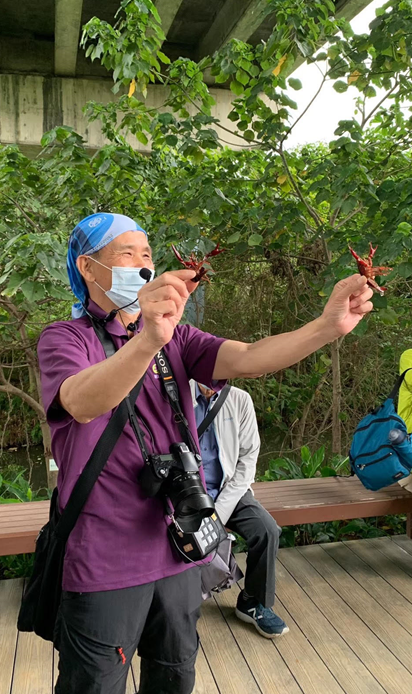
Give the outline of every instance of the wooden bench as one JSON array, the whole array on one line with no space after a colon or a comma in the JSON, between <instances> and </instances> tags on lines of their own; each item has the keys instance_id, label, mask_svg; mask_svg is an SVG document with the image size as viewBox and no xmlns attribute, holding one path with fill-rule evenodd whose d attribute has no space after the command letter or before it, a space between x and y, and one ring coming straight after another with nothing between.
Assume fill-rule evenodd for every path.
<instances>
[{"instance_id":1,"label":"wooden bench","mask_svg":"<svg viewBox=\"0 0 412 694\"><path fill-rule=\"evenodd\" d=\"M35 547L35 541L40 529L48 520L50 501L33 501L0 505L0 556L33 552Z\"/></svg>"},{"instance_id":2,"label":"wooden bench","mask_svg":"<svg viewBox=\"0 0 412 694\"><path fill-rule=\"evenodd\" d=\"M337 520L342 520L394 514L407 514L407 535L412 538L412 495L396 484L377 492L371 492L365 489L357 478L332 477L326 478L300 479L258 483L253 485L255 497L277 521L281 526ZM40 529L48 521L49 501L0 505L0 555L27 553L34 551L36 537Z\"/></svg>"},{"instance_id":3,"label":"wooden bench","mask_svg":"<svg viewBox=\"0 0 412 694\"><path fill-rule=\"evenodd\" d=\"M324 478L296 479L272 482L254 483L253 488L255 497L278 522L282 526L337 520L343 520L397 514L407 514L407 534L411 539L412 525L412 494L396 483L377 492L368 491L356 477L328 477Z\"/></svg>"}]
</instances>

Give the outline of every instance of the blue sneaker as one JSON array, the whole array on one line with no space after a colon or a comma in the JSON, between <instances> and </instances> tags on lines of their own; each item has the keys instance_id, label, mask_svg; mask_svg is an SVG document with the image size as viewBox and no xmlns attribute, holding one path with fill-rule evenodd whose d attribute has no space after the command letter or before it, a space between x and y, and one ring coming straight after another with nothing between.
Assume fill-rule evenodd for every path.
<instances>
[{"instance_id":1,"label":"blue sneaker","mask_svg":"<svg viewBox=\"0 0 412 694\"><path fill-rule=\"evenodd\" d=\"M235 614L241 621L253 624L260 635L266 638L274 638L280 636L289 632L289 629L284 621L278 616L274 612L272 608L266 608L261 604L257 603L253 598L248 599L244 599L242 593L240 593L237 603Z\"/></svg>"}]
</instances>

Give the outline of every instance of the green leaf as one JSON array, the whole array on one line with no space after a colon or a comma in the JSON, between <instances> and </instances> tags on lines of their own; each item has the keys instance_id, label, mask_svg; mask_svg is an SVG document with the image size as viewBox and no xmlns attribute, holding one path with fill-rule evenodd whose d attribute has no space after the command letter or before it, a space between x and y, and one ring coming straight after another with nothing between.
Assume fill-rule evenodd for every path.
<instances>
[{"instance_id":1,"label":"green leaf","mask_svg":"<svg viewBox=\"0 0 412 694\"><path fill-rule=\"evenodd\" d=\"M354 329L351 334L354 335L358 337L363 337L367 331L368 327L368 323L366 319L362 319Z\"/></svg>"},{"instance_id":2,"label":"green leaf","mask_svg":"<svg viewBox=\"0 0 412 694\"><path fill-rule=\"evenodd\" d=\"M397 226L396 233L403 235L409 235L412 228L412 225L407 222L403 221L405 222L402 222Z\"/></svg>"},{"instance_id":3,"label":"green leaf","mask_svg":"<svg viewBox=\"0 0 412 694\"><path fill-rule=\"evenodd\" d=\"M252 247L260 245L263 240L263 236L259 234L255 233L248 238L248 245Z\"/></svg>"},{"instance_id":4,"label":"green leaf","mask_svg":"<svg viewBox=\"0 0 412 694\"><path fill-rule=\"evenodd\" d=\"M307 462L309 462L311 459L311 454L309 448L306 446L302 446L301 451L301 455L302 461Z\"/></svg>"},{"instance_id":5,"label":"green leaf","mask_svg":"<svg viewBox=\"0 0 412 694\"><path fill-rule=\"evenodd\" d=\"M230 112L227 117L230 121L235 122L239 120L240 118L240 116L236 110L234 110Z\"/></svg>"},{"instance_id":6,"label":"green leaf","mask_svg":"<svg viewBox=\"0 0 412 694\"><path fill-rule=\"evenodd\" d=\"M288 83L291 88L295 90L298 90L302 89L302 84L300 80L295 78L289 78Z\"/></svg>"},{"instance_id":7,"label":"green leaf","mask_svg":"<svg viewBox=\"0 0 412 694\"><path fill-rule=\"evenodd\" d=\"M178 138L177 136L173 134L170 134L165 137L165 141L168 145L173 147L174 146L178 143Z\"/></svg>"},{"instance_id":8,"label":"green leaf","mask_svg":"<svg viewBox=\"0 0 412 694\"><path fill-rule=\"evenodd\" d=\"M390 307L388 307L388 308L380 310L379 315L379 317L385 325L396 325L398 321L398 316L394 309Z\"/></svg>"},{"instance_id":9,"label":"green leaf","mask_svg":"<svg viewBox=\"0 0 412 694\"><path fill-rule=\"evenodd\" d=\"M321 468L321 476L324 477L330 477L335 476L337 475L336 471L332 468L327 466L325 466Z\"/></svg>"},{"instance_id":10,"label":"green leaf","mask_svg":"<svg viewBox=\"0 0 412 694\"><path fill-rule=\"evenodd\" d=\"M226 243L235 243L239 240L241 236L240 232L235 232L227 239Z\"/></svg>"},{"instance_id":11,"label":"green leaf","mask_svg":"<svg viewBox=\"0 0 412 694\"><path fill-rule=\"evenodd\" d=\"M371 300L372 300L374 308L379 309L387 308L388 303L387 300L386 296L375 293L374 294ZM411 275L412 273L412 265L411 267Z\"/></svg>"},{"instance_id":12,"label":"green leaf","mask_svg":"<svg viewBox=\"0 0 412 694\"><path fill-rule=\"evenodd\" d=\"M146 135L141 131L139 131L135 133L137 140L143 144L146 145L148 144L148 139Z\"/></svg>"},{"instance_id":13,"label":"green leaf","mask_svg":"<svg viewBox=\"0 0 412 694\"><path fill-rule=\"evenodd\" d=\"M157 56L162 63L167 65L171 63L171 62L168 56L165 55L162 51L158 50L157 52Z\"/></svg>"},{"instance_id":14,"label":"green leaf","mask_svg":"<svg viewBox=\"0 0 412 694\"><path fill-rule=\"evenodd\" d=\"M341 80L338 80L333 84L333 88L339 93L343 93L347 91L349 85Z\"/></svg>"},{"instance_id":15,"label":"green leaf","mask_svg":"<svg viewBox=\"0 0 412 694\"><path fill-rule=\"evenodd\" d=\"M48 293L54 298L61 300L69 301L73 299L71 292L66 289L54 284L49 283L46 288Z\"/></svg>"},{"instance_id":16,"label":"green leaf","mask_svg":"<svg viewBox=\"0 0 412 694\"><path fill-rule=\"evenodd\" d=\"M196 148L190 155L194 162L197 164L201 163L204 158L204 154L200 148Z\"/></svg>"},{"instance_id":17,"label":"green leaf","mask_svg":"<svg viewBox=\"0 0 412 694\"><path fill-rule=\"evenodd\" d=\"M315 466L317 468L323 463L325 455L325 447L321 446L318 450L313 453L311 457L312 461L312 462Z\"/></svg>"},{"instance_id":18,"label":"green leaf","mask_svg":"<svg viewBox=\"0 0 412 694\"><path fill-rule=\"evenodd\" d=\"M238 70L236 73L236 80L245 86L248 84L249 80L249 75L245 72L242 70Z\"/></svg>"},{"instance_id":19,"label":"green leaf","mask_svg":"<svg viewBox=\"0 0 412 694\"><path fill-rule=\"evenodd\" d=\"M216 83L225 83L228 79L228 75L224 73L221 73L217 75L214 77Z\"/></svg>"},{"instance_id":20,"label":"green leaf","mask_svg":"<svg viewBox=\"0 0 412 694\"><path fill-rule=\"evenodd\" d=\"M243 93L244 89L242 84L236 80L232 80L230 84L230 88L231 90L235 95L239 96Z\"/></svg>"},{"instance_id":21,"label":"green leaf","mask_svg":"<svg viewBox=\"0 0 412 694\"><path fill-rule=\"evenodd\" d=\"M361 519L351 521L346 525L339 529L337 532L338 535L362 532L364 530L366 523Z\"/></svg>"},{"instance_id":22,"label":"green leaf","mask_svg":"<svg viewBox=\"0 0 412 694\"><path fill-rule=\"evenodd\" d=\"M248 141L253 141L255 137L253 130L249 129L243 133L243 137Z\"/></svg>"},{"instance_id":23,"label":"green leaf","mask_svg":"<svg viewBox=\"0 0 412 694\"><path fill-rule=\"evenodd\" d=\"M398 274L402 277L406 279L412 276L412 263L410 262L403 262L398 265L396 269Z\"/></svg>"},{"instance_id":24,"label":"green leaf","mask_svg":"<svg viewBox=\"0 0 412 694\"><path fill-rule=\"evenodd\" d=\"M33 303L39 301L45 297L45 288L43 284L37 281L27 280L21 285L21 289L25 297L29 302Z\"/></svg>"},{"instance_id":25,"label":"green leaf","mask_svg":"<svg viewBox=\"0 0 412 694\"><path fill-rule=\"evenodd\" d=\"M13 272L9 279L6 290L4 292L5 295L10 297L14 295L17 291L26 278L25 274L17 272Z\"/></svg>"}]
</instances>

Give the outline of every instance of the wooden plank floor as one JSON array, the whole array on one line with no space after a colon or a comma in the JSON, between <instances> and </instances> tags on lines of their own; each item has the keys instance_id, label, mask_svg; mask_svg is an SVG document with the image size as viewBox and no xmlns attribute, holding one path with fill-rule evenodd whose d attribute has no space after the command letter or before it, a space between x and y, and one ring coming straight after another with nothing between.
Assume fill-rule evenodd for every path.
<instances>
[{"instance_id":1,"label":"wooden plank floor","mask_svg":"<svg viewBox=\"0 0 412 694\"><path fill-rule=\"evenodd\" d=\"M288 634L274 641L261 638L252 627L239 622L233 614L239 589L238 585L204 603L199 628L201 644L197 665L195 694L410 694L412 690L412 541L402 535L391 539L383 538L335 543L280 550L277 568L277 612L291 628ZM0 581L0 694L51 694L57 675L58 654L53 651L52 645L30 634L17 634L15 623L23 584L21 580ZM127 694L133 694L138 690L139 660L135 655L127 684ZM246 558L238 555L244 569Z\"/></svg>"}]
</instances>

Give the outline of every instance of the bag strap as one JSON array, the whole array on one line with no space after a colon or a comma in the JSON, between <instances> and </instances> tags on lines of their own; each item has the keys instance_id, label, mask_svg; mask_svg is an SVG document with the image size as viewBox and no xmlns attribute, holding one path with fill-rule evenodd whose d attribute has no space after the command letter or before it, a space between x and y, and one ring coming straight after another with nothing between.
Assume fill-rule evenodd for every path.
<instances>
[{"instance_id":1,"label":"bag strap","mask_svg":"<svg viewBox=\"0 0 412 694\"><path fill-rule=\"evenodd\" d=\"M388 399L390 399L394 400L397 396L400 388L408 371L412 370L412 367L411 367L407 369L398 377L392 390L388 397Z\"/></svg>"},{"instance_id":2,"label":"bag strap","mask_svg":"<svg viewBox=\"0 0 412 694\"><path fill-rule=\"evenodd\" d=\"M217 400L213 406L209 411L199 426L197 430L199 441L205 431L210 425L213 421L222 407L229 393L231 388L231 384L226 384L218 396Z\"/></svg>"},{"instance_id":3,"label":"bag strap","mask_svg":"<svg viewBox=\"0 0 412 694\"><path fill-rule=\"evenodd\" d=\"M126 399L134 403L141 389L145 375L145 373L126 398L122 400L111 417L74 487L67 503L56 526L55 532L57 536L64 540L68 538L75 525L80 514L98 478L105 466L123 430L129 415ZM105 350L106 355L110 356L115 353L114 345L104 329L92 322L93 327Z\"/></svg>"}]
</instances>

